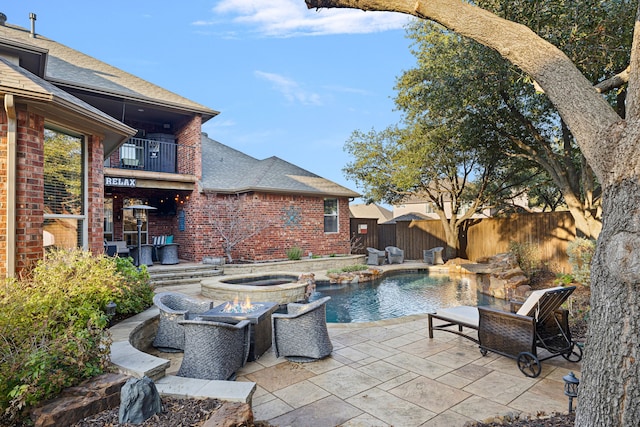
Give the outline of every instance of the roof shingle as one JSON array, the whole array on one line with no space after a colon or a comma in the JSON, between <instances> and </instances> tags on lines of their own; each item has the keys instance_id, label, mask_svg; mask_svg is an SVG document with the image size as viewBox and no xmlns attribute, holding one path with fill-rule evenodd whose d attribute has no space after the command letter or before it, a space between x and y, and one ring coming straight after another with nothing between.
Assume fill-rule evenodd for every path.
<instances>
[{"instance_id":1,"label":"roof shingle","mask_svg":"<svg viewBox=\"0 0 640 427\"><path fill-rule=\"evenodd\" d=\"M359 197L358 193L303 169L277 157L273 156L263 160L259 160L209 138L203 133L202 140L202 187L204 191L224 193L238 193L254 191L277 193L290 193L323 196L346 197Z\"/></svg>"}]
</instances>

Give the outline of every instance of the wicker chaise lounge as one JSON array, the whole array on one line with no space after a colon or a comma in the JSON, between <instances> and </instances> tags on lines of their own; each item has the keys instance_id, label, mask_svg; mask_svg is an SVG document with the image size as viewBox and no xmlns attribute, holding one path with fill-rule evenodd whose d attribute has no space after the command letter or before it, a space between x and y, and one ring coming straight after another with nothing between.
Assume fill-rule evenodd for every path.
<instances>
[{"instance_id":1,"label":"wicker chaise lounge","mask_svg":"<svg viewBox=\"0 0 640 427\"><path fill-rule=\"evenodd\" d=\"M511 302L511 313L486 307L473 307L465 306L443 309L428 315L429 338L433 338L433 330L442 330L462 336L479 344L481 353L485 355L490 351L515 359L520 370L525 376L536 377L541 373L541 361L560 355L569 361L578 362L582 357L582 350L572 339L568 324L568 311L560 308L576 287L557 287L533 292L524 303ZM545 357L538 357L537 348L546 350ZM443 320L445 324L433 325L433 318Z\"/></svg>"},{"instance_id":2,"label":"wicker chaise lounge","mask_svg":"<svg viewBox=\"0 0 640 427\"><path fill-rule=\"evenodd\" d=\"M153 301L160 311L158 331L152 345L166 352L178 352L184 350L184 327L179 324L180 321L187 320L213 308L213 301L200 301L191 299L186 295L175 292L163 292L155 295Z\"/></svg>"},{"instance_id":3,"label":"wicker chaise lounge","mask_svg":"<svg viewBox=\"0 0 640 427\"><path fill-rule=\"evenodd\" d=\"M212 380L233 380L237 370L244 366L248 358L250 342L250 320L243 320L235 324L194 319L178 322L185 329L185 345L184 356L177 375L184 377Z\"/></svg>"},{"instance_id":4,"label":"wicker chaise lounge","mask_svg":"<svg viewBox=\"0 0 640 427\"><path fill-rule=\"evenodd\" d=\"M329 356L333 349L328 333L326 322L326 302L332 298L328 296L307 304L289 303L287 307L287 313L276 313L272 314L273 336L273 346L277 357L283 356L288 360L296 362L311 362Z\"/></svg>"}]
</instances>

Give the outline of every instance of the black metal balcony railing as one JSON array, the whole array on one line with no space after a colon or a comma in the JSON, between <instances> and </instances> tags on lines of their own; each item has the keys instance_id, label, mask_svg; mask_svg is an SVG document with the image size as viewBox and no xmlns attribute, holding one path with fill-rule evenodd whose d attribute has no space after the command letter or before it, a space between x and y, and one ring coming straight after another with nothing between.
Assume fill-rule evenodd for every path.
<instances>
[{"instance_id":1,"label":"black metal balcony railing","mask_svg":"<svg viewBox=\"0 0 640 427\"><path fill-rule=\"evenodd\" d=\"M193 154L193 147L181 145L172 142L138 138L131 138L121 146L119 150L119 165L110 165L117 168L142 170L147 171L174 173L192 173L192 171L180 171L178 165L178 156L187 156L191 158ZM187 165L193 163L190 161L180 163Z\"/></svg>"}]
</instances>

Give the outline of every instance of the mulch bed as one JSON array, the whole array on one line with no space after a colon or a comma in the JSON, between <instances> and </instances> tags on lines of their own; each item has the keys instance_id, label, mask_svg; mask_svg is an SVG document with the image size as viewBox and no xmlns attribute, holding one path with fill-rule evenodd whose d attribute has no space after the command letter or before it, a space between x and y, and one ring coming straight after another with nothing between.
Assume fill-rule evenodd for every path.
<instances>
[{"instance_id":1,"label":"mulch bed","mask_svg":"<svg viewBox=\"0 0 640 427\"><path fill-rule=\"evenodd\" d=\"M497 427L501 426L522 427L573 427L575 422L575 414L564 414L548 416L543 416L533 419L499 421L487 423L476 423L465 425L465 427Z\"/></svg>"},{"instance_id":2,"label":"mulch bed","mask_svg":"<svg viewBox=\"0 0 640 427\"><path fill-rule=\"evenodd\" d=\"M137 426L148 427L200 427L220 408L222 402L216 399L186 399L162 397L163 412L151 417ZM119 424L119 408L115 408L110 410L106 410L95 415L84 419L69 427L103 427L128 426L134 424ZM258 421L254 423L237 425L236 427L272 427L269 423Z\"/></svg>"}]
</instances>

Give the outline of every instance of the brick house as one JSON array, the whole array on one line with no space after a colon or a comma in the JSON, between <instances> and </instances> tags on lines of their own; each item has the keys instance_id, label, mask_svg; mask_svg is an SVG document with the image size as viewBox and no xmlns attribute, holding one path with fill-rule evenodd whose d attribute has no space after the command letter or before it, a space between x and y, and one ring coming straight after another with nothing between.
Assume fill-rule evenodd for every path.
<instances>
[{"instance_id":1,"label":"brick house","mask_svg":"<svg viewBox=\"0 0 640 427\"><path fill-rule=\"evenodd\" d=\"M359 194L276 157L258 160L209 138L203 133L202 142L202 173L201 190L197 197L202 206L203 225L210 224L217 219L211 217L211 213L225 215L225 209L216 209L230 196L242 195L241 201L249 207L240 209L239 214L249 216L245 220L250 222L262 217L270 218L270 225L256 236L240 243L233 257L249 261L286 258L286 249L297 247L303 250L304 255L314 254L323 255L350 253L349 200ZM212 227L203 227L199 236L202 246L200 253L220 252L220 237Z\"/></svg>"},{"instance_id":2,"label":"brick house","mask_svg":"<svg viewBox=\"0 0 640 427\"><path fill-rule=\"evenodd\" d=\"M104 240L124 241L128 246L138 243L136 220L128 205L145 204L158 208L143 218L141 243L151 243L153 236L173 235L181 259L198 262L205 256L222 256L222 250L211 229L211 217L203 214L212 211L225 194L249 194L243 200L261 204L252 210L260 215L274 215L275 226L238 247L238 257L253 260L282 258L283 245L293 244L318 254L349 253L348 200L357 194L278 159L252 160L255 165L265 165L271 161L282 167L270 170L273 186L264 181L258 187L228 179L223 186L216 164L204 150L201 125L216 116L218 112L37 34L32 20L31 30L6 23L6 17L0 13L0 95L4 99L0 115L0 226L7 232L0 234L0 275L12 276L42 257L44 246L79 247L98 253L104 251ZM300 220L300 226L291 226L291 219L283 221L284 209ZM292 185L292 174L314 182ZM330 233L320 226L324 220L332 224ZM241 166L222 162L233 171L242 170ZM235 160L251 159L236 152ZM276 180L277 170L285 175Z\"/></svg>"}]
</instances>

